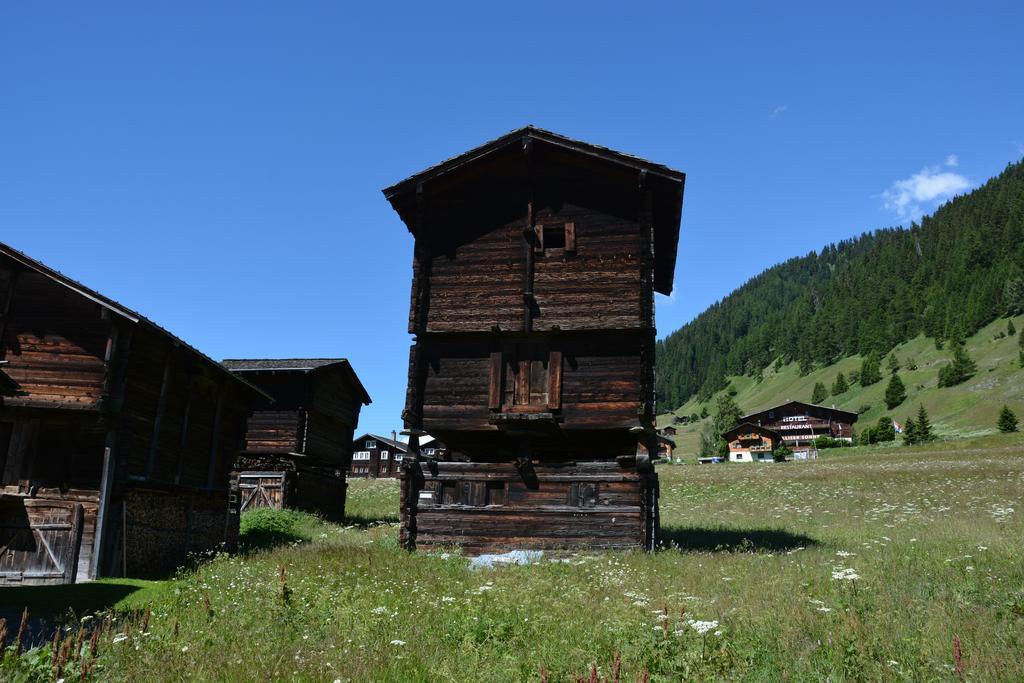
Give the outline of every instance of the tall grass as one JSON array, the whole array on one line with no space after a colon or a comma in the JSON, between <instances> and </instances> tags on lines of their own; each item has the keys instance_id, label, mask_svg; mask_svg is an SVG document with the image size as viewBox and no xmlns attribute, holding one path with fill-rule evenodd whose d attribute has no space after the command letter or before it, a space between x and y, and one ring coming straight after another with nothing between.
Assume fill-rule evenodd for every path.
<instances>
[{"instance_id":1,"label":"tall grass","mask_svg":"<svg viewBox=\"0 0 1024 683\"><path fill-rule=\"evenodd\" d=\"M395 524L339 527L320 522L310 541L245 556L221 557L175 579L149 601L117 614L100 637L87 676L100 680L237 680L268 679L380 681L557 681L602 679L673 681L688 679L1024 680L1024 499L1024 438L1013 435L953 444L847 455L805 463L661 467L662 517L669 547L655 554L623 552L581 555L530 565L472 572L458 553L411 554L397 548ZM352 482L348 501L365 515L394 519L398 482ZM84 643L92 637L73 628L64 635ZM32 651L47 663L53 646Z\"/></svg>"}]
</instances>

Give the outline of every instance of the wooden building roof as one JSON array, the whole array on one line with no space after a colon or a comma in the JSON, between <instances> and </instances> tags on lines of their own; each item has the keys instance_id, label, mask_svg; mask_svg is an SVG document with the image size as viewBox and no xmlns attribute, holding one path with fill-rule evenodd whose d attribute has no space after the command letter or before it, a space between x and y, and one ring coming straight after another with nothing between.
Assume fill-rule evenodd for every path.
<instances>
[{"instance_id":1,"label":"wooden building roof","mask_svg":"<svg viewBox=\"0 0 1024 683\"><path fill-rule=\"evenodd\" d=\"M404 453L408 452L408 444L397 440L371 433L364 433L364 434L352 440L354 444L370 439L378 441Z\"/></svg>"},{"instance_id":2,"label":"wooden building roof","mask_svg":"<svg viewBox=\"0 0 1024 683\"><path fill-rule=\"evenodd\" d=\"M639 177L654 192L655 256L655 290L667 296L672 291L685 179L684 173L638 157L574 139L532 126L525 126L413 175L382 191L411 233L418 237L417 199L441 191L446 191L476 176L482 171L489 172L497 165L522 164L524 182L527 172L517 148L532 146L552 153L552 158L571 159L575 165L585 164L588 169L611 172L613 182L636 188Z\"/></svg>"},{"instance_id":3,"label":"wooden building roof","mask_svg":"<svg viewBox=\"0 0 1024 683\"><path fill-rule=\"evenodd\" d=\"M723 438L730 440L736 435L743 432L755 432L778 440L782 440L782 436L779 432L763 426L749 422L743 422L722 433Z\"/></svg>"},{"instance_id":4,"label":"wooden building roof","mask_svg":"<svg viewBox=\"0 0 1024 683\"><path fill-rule=\"evenodd\" d=\"M256 372L284 372L307 373L329 368L340 368L358 392L361 402L365 405L371 404L372 400L347 359L341 358L294 358L292 359L224 359L220 364L233 373Z\"/></svg>"},{"instance_id":5,"label":"wooden building roof","mask_svg":"<svg viewBox=\"0 0 1024 683\"><path fill-rule=\"evenodd\" d=\"M270 396L253 384L235 375L211 358L164 328L138 313L71 278L14 248L0 241L0 253L26 268L40 274L58 284L95 303L114 314L134 324L142 325L155 331L160 335L167 338L173 345L183 348L198 357L200 361L209 364L264 398L270 400Z\"/></svg>"},{"instance_id":6,"label":"wooden building roof","mask_svg":"<svg viewBox=\"0 0 1024 683\"><path fill-rule=\"evenodd\" d=\"M798 407L811 415L823 416L834 421L852 424L857 421L858 417L857 413L799 401L791 401L751 414L742 417L740 421L753 423L780 419L779 413L785 412L788 408ZM777 414L775 418L768 417L773 412Z\"/></svg>"}]
</instances>

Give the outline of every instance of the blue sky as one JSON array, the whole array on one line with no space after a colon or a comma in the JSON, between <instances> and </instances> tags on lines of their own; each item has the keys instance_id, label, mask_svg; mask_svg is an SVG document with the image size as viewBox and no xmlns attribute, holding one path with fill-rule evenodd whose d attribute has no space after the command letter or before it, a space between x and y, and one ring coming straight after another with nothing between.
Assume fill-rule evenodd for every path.
<instances>
[{"instance_id":1,"label":"blue sky","mask_svg":"<svg viewBox=\"0 0 1024 683\"><path fill-rule=\"evenodd\" d=\"M954 194L975 186L1024 154L1023 3L771 3L436 3L237 3L6 3L0 10L0 239L138 310L214 357L344 356L350 358L375 401L363 414L361 428L382 433L399 426L410 338L406 333L412 240L379 189L445 158L528 123L665 163L688 173L674 296L657 300L659 335L666 335L756 273L779 261L874 228L906 223Z\"/></svg>"}]
</instances>

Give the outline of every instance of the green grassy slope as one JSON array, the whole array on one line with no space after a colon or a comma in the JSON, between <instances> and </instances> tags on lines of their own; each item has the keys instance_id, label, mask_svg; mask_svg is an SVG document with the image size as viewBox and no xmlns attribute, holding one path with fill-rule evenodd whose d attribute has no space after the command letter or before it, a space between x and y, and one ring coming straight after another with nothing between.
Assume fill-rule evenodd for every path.
<instances>
[{"instance_id":1,"label":"green grassy slope","mask_svg":"<svg viewBox=\"0 0 1024 683\"><path fill-rule=\"evenodd\" d=\"M885 359L882 363L883 380L868 387L852 386L847 392L835 397L831 396L823 403L856 412L864 406L871 407L861 415L855 427L859 430L875 423L882 415L888 415L901 424L916 413L919 404L924 404L939 436L954 437L995 433L997 415L1003 404L1009 405L1024 422L1024 371L1018 363L1018 336L995 339L998 334L1006 331L1008 318L992 322L966 341L966 348L978 366L978 372L969 380L955 387L937 388L938 369L952 357L949 349L937 350L933 340L920 336L893 349L902 364L899 374L907 389L907 400L892 411L886 409L884 398L888 377ZM735 376L729 378L731 386L736 390L735 400L746 414L791 400L810 401L815 382L823 382L829 390L838 372L849 373L860 368L862 357L853 356L800 377L796 362L785 366L776 372L772 367L764 368L762 383L751 377ZM676 454L686 458L693 458L699 450L699 435L706 419L693 424L678 426ZM694 397L676 411L658 416L658 426L670 424L673 415L700 414L703 406L713 413L716 395L704 404ZM1011 318L1020 335L1024 326L1024 315ZM906 369L906 361L913 358L918 368L912 371Z\"/></svg>"}]
</instances>

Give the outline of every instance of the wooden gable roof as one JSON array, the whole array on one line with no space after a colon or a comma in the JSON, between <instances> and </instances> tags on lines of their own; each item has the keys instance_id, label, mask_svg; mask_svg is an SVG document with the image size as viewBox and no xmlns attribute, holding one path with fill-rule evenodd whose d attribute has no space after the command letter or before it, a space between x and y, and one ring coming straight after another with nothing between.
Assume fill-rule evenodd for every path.
<instances>
[{"instance_id":1,"label":"wooden gable roof","mask_svg":"<svg viewBox=\"0 0 1024 683\"><path fill-rule=\"evenodd\" d=\"M772 412L779 413L793 407L798 407L810 414L826 415L832 420L851 424L857 421L858 417L857 413L799 401L789 401L783 404L765 409L742 417L742 422L757 422L772 419L767 416Z\"/></svg>"},{"instance_id":2,"label":"wooden gable roof","mask_svg":"<svg viewBox=\"0 0 1024 683\"><path fill-rule=\"evenodd\" d=\"M427 196L436 190L451 187L464 181L482 168L494 168L496 164L521 163L523 156L519 150L533 146L559 153L591 168L616 169L616 182L635 187L640 182L652 190L654 197L655 249L655 290L666 295L672 292L685 180L685 173L638 157L527 125L413 175L383 190L385 196L413 235L418 237L417 198Z\"/></svg>"},{"instance_id":3,"label":"wooden gable roof","mask_svg":"<svg viewBox=\"0 0 1024 683\"><path fill-rule=\"evenodd\" d=\"M233 373L253 373L262 372L285 373L314 373L331 369L340 370L355 390L361 401L366 406L373 402L348 360L343 358L293 358L291 359L224 359L220 364Z\"/></svg>"},{"instance_id":4,"label":"wooden gable roof","mask_svg":"<svg viewBox=\"0 0 1024 683\"><path fill-rule=\"evenodd\" d=\"M171 344L185 349L194 355L200 362L228 375L232 380L241 384L249 391L269 400L271 397L254 385L235 375L211 358L159 325L130 309L14 248L0 241L0 253L26 269L33 271L93 302L131 323L144 326L154 331L159 335L165 337Z\"/></svg>"},{"instance_id":5,"label":"wooden gable roof","mask_svg":"<svg viewBox=\"0 0 1024 683\"><path fill-rule=\"evenodd\" d=\"M777 431L749 422L743 422L723 432L721 436L727 440L730 440L740 433L745 433L754 432L763 435L768 436L774 440L782 441L782 435Z\"/></svg>"}]
</instances>

